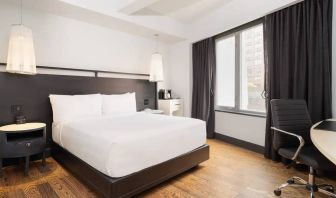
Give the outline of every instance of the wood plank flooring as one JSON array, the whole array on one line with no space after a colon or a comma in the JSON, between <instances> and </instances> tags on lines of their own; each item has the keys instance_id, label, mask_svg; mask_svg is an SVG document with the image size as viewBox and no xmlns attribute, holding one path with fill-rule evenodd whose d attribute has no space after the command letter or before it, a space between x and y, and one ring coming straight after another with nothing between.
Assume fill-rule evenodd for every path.
<instances>
[{"instance_id":1,"label":"wood plank flooring","mask_svg":"<svg viewBox=\"0 0 336 198\"><path fill-rule=\"evenodd\" d=\"M137 197L152 198L192 198L196 197L205 198L211 197L226 198L263 198L274 197L273 192L274 188L285 181L290 177L294 175L307 179L307 172L293 169L287 169L280 163L276 163L266 159L262 155L233 146L217 140L209 140L210 148L210 160L189 171L137 196ZM50 157L47 161L47 168L41 169L41 162L32 162L28 178L23 176L23 166L12 166L4 168L4 176L0 181L0 198L47 197L92 198L97 196L96 194L81 183ZM297 197L308 197L308 193L304 190L300 189L288 188L282 192L282 197L296 198ZM330 183L336 186L336 182L329 179L324 178L316 180L320 183ZM326 197L319 194L317 197Z\"/></svg>"}]
</instances>

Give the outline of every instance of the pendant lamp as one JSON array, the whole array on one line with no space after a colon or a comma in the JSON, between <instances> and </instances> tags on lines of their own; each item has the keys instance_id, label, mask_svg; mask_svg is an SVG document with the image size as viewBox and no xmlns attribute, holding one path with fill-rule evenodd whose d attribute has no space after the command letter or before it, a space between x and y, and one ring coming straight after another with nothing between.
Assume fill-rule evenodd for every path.
<instances>
[{"instance_id":1,"label":"pendant lamp","mask_svg":"<svg viewBox=\"0 0 336 198\"><path fill-rule=\"evenodd\" d=\"M6 71L12 73L32 75L36 74L36 64L34 47L33 40L32 30L29 28L23 25L22 20L22 0L20 0L20 20L21 18L20 24L14 24L11 29L9 43L7 62Z\"/></svg>"},{"instance_id":2,"label":"pendant lamp","mask_svg":"<svg viewBox=\"0 0 336 198\"><path fill-rule=\"evenodd\" d=\"M150 72L150 76L149 81L154 82L160 82L164 80L163 69L163 56L158 51L158 46L157 48L158 42L158 36L157 34L155 35L156 39L156 50L154 54L153 53L151 57Z\"/></svg>"}]
</instances>

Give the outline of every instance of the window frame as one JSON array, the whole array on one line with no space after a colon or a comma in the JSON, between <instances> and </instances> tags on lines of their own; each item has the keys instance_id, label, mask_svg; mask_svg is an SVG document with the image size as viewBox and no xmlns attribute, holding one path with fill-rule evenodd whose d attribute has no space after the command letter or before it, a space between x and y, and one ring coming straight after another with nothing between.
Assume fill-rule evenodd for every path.
<instances>
[{"instance_id":1,"label":"window frame","mask_svg":"<svg viewBox=\"0 0 336 198\"><path fill-rule=\"evenodd\" d=\"M259 25L265 25L264 20L264 18L260 18L240 26L219 34L214 37L216 44L218 40L220 40L233 36L235 37L235 99L235 103L234 107L218 106L217 105L216 96L215 99L215 111L226 112L230 113L247 115L261 117L266 117L266 112L253 111L249 110L245 110L241 109L241 49L242 51L241 42L241 33L244 31ZM217 85L217 81L215 84Z\"/></svg>"}]
</instances>

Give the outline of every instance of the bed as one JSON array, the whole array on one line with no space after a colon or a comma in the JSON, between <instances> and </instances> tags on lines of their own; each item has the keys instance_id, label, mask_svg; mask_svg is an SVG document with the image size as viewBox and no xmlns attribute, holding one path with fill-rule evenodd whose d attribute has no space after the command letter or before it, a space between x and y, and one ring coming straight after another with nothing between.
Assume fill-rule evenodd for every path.
<instances>
[{"instance_id":1,"label":"bed","mask_svg":"<svg viewBox=\"0 0 336 198\"><path fill-rule=\"evenodd\" d=\"M173 158L189 152L206 144L205 123L199 120L181 117L176 117L138 112L125 115L102 117L97 117L77 120L55 124L52 131L53 139L56 143L105 175L115 178L126 176L157 164L162 163Z\"/></svg>"},{"instance_id":2,"label":"bed","mask_svg":"<svg viewBox=\"0 0 336 198\"><path fill-rule=\"evenodd\" d=\"M123 187L106 182L106 188L102 190L101 185L97 185L96 178L91 178L86 174L88 171L76 171L73 165L65 164L73 172L93 187L105 197L125 197L133 195L151 184L172 176L197 164L188 164L191 162L183 162L177 163L173 167L166 167L167 170L158 169L159 173L153 174L152 168L158 166L163 165L170 161L173 162L178 158L182 159L206 144L206 125L204 121L196 119L153 114L142 112L137 112L136 105L136 92L129 92L121 94L114 94L110 95L102 94L74 95L58 95L52 94L49 96L53 111L53 117L52 138L55 143L65 151L76 157L82 163L91 168L108 179L118 179L118 184L124 178L133 178L132 183L141 182L133 186L126 182ZM147 173L140 178L133 177L147 171ZM149 175L155 176L152 180L146 181ZM56 158L60 163L64 163L61 157L57 159L57 153Z\"/></svg>"}]
</instances>

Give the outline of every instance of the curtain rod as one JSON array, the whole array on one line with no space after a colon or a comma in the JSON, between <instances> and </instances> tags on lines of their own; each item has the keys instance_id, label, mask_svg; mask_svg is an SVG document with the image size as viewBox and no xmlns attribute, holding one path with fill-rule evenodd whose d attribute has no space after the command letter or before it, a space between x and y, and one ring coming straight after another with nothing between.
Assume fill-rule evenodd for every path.
<instances>
[{"instance_id":1,"label":"curtain rod","mask_svg":"<svg viewBox=\"0 0 336 198\"><path fill-rule=\"evenodd\" d=\"M41 66L37 66L37 68L44 69L58 70L73 71L86 72L90 72L94 73L97 78L97 76L98 73L107 73L111 74L126 75L146 76L149 76L149 74L136 73L120 72L116 72L100 70L93 70L85 69L67 68L57 67ZM0 66L6 66L6 63L0 63Z\"/></svg>"}]
</instances>

